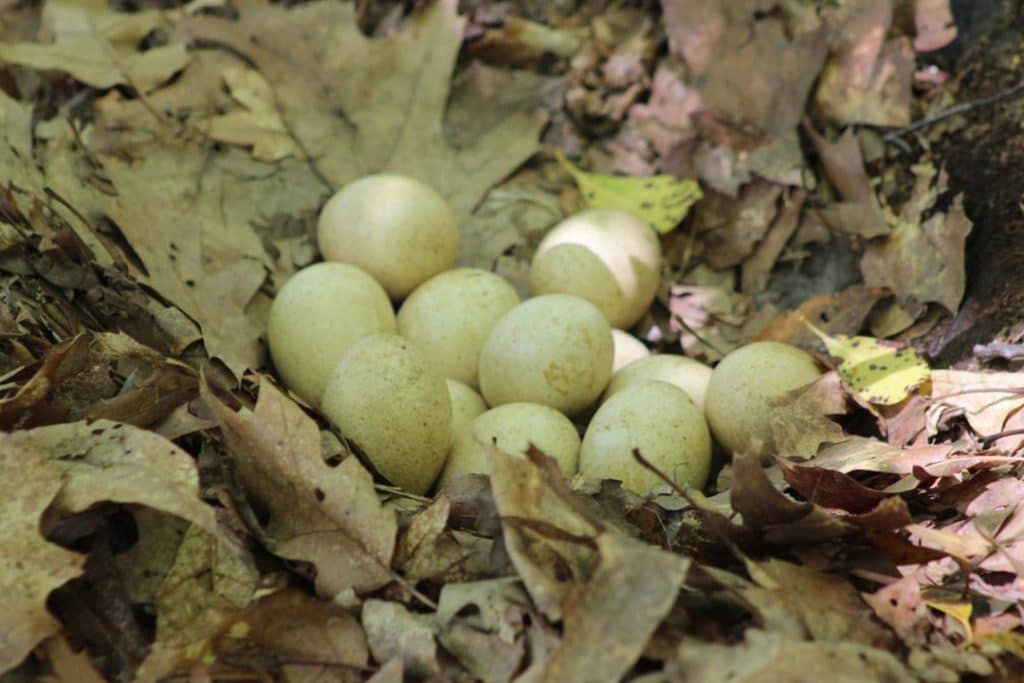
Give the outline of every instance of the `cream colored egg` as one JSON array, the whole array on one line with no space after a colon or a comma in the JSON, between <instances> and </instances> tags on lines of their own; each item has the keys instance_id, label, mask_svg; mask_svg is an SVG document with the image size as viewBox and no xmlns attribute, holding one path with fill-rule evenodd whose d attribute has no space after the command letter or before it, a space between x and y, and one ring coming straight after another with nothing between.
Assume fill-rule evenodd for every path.
<instances>
[{"instance_id":1,"label":"cream colored egg","mask_svg":"<svg viewBox=\"0 0 1024 683\"><path fill-rule=\"evenodd\" d=\"M633 456L634 448L676 484L700 488L705 485L710 467L712 446L708 427L701 412L681 389L662 381L643 381L624 388L611 397L596 411L584 435L580 456L580 474L587 479L618 479L625 488L642 495L663 482L658 476L638 463Z\"/></svg>"},{"instance_id":2,"label":"cream colored egg","mask_svg":"<svg viewBox=\"0 0 1024 683\"><path fill-rule=\"evenodd\" d=\"M640 381L653 380L664 381L674 385L683 390L703 412L708 383L712 374L712 369L702 363L684 356L669 354L657 354L647 358L641 359L620 370L614 374L605 392L605 399L619 391Z\"/></svg>"},{"instance_id":3,"label":"cream colored egg","mask_svg":"<svg viewBox=\"0 0 1024 683\"><path fill-rule=\"evenodd\" d=\"M821 373L812 356L794 346L772 341L751 343L733 351L720 361L712 373L705 398L705 414L717 442L730 452L750 452L760 455L774 454L774 446L769 416L773 402L789 392L816 380Z\"/></svg>"},{"instance_id":4,"label":"cream colored egg","mask_svg":"<svg viewBox=\"0 0 1024 683\"><path fill-rule=\"evenodd\" d=\"M446 377L460 381L474 388L478 386L478 364L481 348L488 335L500 318L520 303L519 296L511 285L499 276L484 270L464 268L445 272L431 278L420 286L407 298L398 312L397 323L399 333L414 342L426 356L436 371Z\"/></svg>"},{"instance_id":5,"label":"cream colored egg","mask_svg":"<svg viewBox=\"0 0 1024 683\"><path fill-rule=\"evenodd\" d=\"M409 341L395 334L379 334L362 339L354 345L329 376L322 401L322 410L340 429L343 435L357 445L379 472L393 483L412 493L422 494L427 491L443 467L447 452L452 442L452 407L446 382L432 370L427 360Z\"/></svg>"},{"instance_id":6,"label":"cream colored egg","mask_svg":"<svg viewBox=\"0 0 1024 683\"><path fill-rule=\"evenodd\" d=\"M485 412L487 407L481 396L472 388L456 380L446 379L452 410L452 430L453 438L457 439L474 419Z\"/></svg>"},{"instance_id":7,"label":"cream colored egg","mask_svg":"<svg viewBox=\"0 0 1024 683\"><path fill-rule=\"evenodd\" d=\"M454 217L445 200L429 186L412 178L391 174L370 175L347 185L330 198L321 211L318 226L318 239L320 251L326 260L350 263L363 268L379 282L393 299L401 299L430 277L453 266L458 256L458 228Z\"/></svg>"},{"instance_id":8,"label":"cream colored egg","mask_svg":"<svg viewBox=\"0 0 1024 683\"><path fill-rule=\"evenodd\" d=\"M582 411L599 397L610 377L613 359L613 344L610 325L591 303L577 297L554 293L529 299L507 313L495 326L482 348L479 369L481 393L491 407L514 402L541 403L571 416Z\"/></svg>"},{"instance_id":9,"label":"cream colored egg","mask_svg":"<svg viewBox=\"0 0 1024 683\"><path fill-rule=\"evenodd\" d=\"M649 357L651 353L647 346L641 341L623 330L612 329L614 349L613 366L613 374L625 366L643 358Z\"/></svg>"},{"instance_id":10,"label":"cream colored egg","mask_svg":"<svg viewBox=\"0 0 1024 683\"><path fill-rule=\"evenodd\" d=\"M340 263L317 263L296 273L282 286L271 307L268 320L267 341L277 373L293 392L311 405L319 405L327 377L351 346L361 338L381 332L394 332L396 328L395 317L390 301L383 288L366 273L357 267Z\"/></svg>"},{"instance_id":11,"label":"cream colored egg","mask_svg":"<svg viewBox=\"0 0 1024 683\"><path fill-rule=\"evenodd\" d=\"M635 323L650 306L659 285L661 258L660 244L654 231L646 222L628 212L610 209L591 209L569 217L553 228L539 244L531 266L530 283L534 294L563 293L579 296L597 305L613 327L626 328Z\"/></svg>"},{"instance_id":12,"label":"cream colored egg","mask_svg":"<svg viewBox=\"0 0 1024 683\"><path fill-rule=\"evenodd\" d=\"M581 441L576 429L570 420L561 413L544 405L532 403L509 403L490 410L476 418L454 443L438 485L443 486L454 477L472 473L491 474L490 456L484 444L495 443L499 449L513 455L524 455L531 443L556 461L563 474L568 478L576 473Z\"/></svg>"}]
</instances>

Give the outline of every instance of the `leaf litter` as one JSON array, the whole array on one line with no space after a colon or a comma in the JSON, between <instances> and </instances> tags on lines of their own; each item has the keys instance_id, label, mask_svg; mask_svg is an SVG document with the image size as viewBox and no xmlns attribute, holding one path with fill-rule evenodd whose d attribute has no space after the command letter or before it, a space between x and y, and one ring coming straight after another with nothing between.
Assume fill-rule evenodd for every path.
<instances>
[{"instance_id":1,"label":"leaf litter","mask_svg":"<svg viewBox=\"0 0 1024 683\"><path fill-rule=\"evenodd\" d=\"M319 680L656 681L1012 679L1024 659L1024 495L1020 475L1022 375L1014 371L924 367L909 348L965 303L967 203L927 144L911 159L885 154L878 127L904 126L928 109L913 88L914 50L936 49L957 36L947 2L917 3L912 23L888 0L816 8L810 3L661 2L638 7L599 3L573 14L556 5L434 2L408 13L401 3L195 3L130 11L94 0L50 0L4 10L0 228L0 479L2 494L0 673L12 680ZM385 485L327 424L276 387L262 338L269 301L290 274L316 260L316 211L334 190L365 173L402 172L435 183L460 218L463 264L494 269L521 286L533 248L550 225L588 204L595 181L619 204L672 210L657 219L668 261L658 301L634 331L654 347L712 361L753 339L777 339L841 361L834 372L772 405L772 431L781 451L770 464L738 453L705 492L663 488L643 499L612 482L566 482L536 448L519 458L493 448L494 475L467 477L426 500ZM850 375L848 366L874 362L850 350L856 339L887 358L907 347L909 379Z\"/></svg>"}]
</instances>

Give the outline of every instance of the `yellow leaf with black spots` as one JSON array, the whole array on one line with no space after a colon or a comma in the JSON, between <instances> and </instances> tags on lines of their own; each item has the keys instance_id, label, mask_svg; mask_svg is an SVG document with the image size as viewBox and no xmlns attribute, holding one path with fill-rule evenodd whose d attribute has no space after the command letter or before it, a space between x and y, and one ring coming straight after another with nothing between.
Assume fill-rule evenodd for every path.
<instances>
[{"instance_id":1,"label":"yellow leaf with black spots","mask_svg":"<svg viewBox=\"0 0 1024 683\"><path fill-rule=\"evenodd\" d=\"M931 608L946 614L959 622L964 630L967 644L973 642L973 631L971 623L972 609L972 604L968 602L950 602L935 600L923 599L924 604Z\"/></svg>"},{"instance_id":2,"label":"yellow leaf with black spots","mask_svg":"<svg viewBox=\"0 0 1024 683\"><path fill-rule=\"evenodd\" d=\"M912 391L930 378L930 367L911 347L900 348L878 339L866 336L829 335L805 320L807 327L823 341L829 354L839 359L836 370L846 385L864 401L877 405L895 405L904 400Z\"/></svg>"},{"instance_id":3,"label":"yellow leaf with black spots","mask_svg":"<svg viewBox=\"0 0 1024 683\"><path fill-rule=\"evenodd\" d=\"M668 233L677 226L687 214L691 206L703 197L699 185L693 180L680 180L670 175L660 175L641 177L617 176L584 172L569 162L561 152L555 151L556 159L573 177L588 207L625 210L645 220L659 233Z\"/></svg>"}]
</instances>

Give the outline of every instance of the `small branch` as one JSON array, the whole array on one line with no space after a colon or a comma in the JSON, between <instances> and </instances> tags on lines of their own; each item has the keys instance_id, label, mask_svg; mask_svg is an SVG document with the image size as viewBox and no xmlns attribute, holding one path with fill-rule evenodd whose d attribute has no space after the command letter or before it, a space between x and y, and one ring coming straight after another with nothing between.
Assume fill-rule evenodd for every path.
<instances>
[{"instance_id":1,"label":"small branch","mask_svg":"<svg viewBox=\"0 0 1024 683\"><path fill-rule=\"evenodd\" d=\"M917 131L958 115L1008 99L1024 92L1024 81L991 96L957 104L919 119L904 127L890 131L882 136L883 142L898 144L902 142L901 138L906 135Z\"/></svg>"}]
</instances>

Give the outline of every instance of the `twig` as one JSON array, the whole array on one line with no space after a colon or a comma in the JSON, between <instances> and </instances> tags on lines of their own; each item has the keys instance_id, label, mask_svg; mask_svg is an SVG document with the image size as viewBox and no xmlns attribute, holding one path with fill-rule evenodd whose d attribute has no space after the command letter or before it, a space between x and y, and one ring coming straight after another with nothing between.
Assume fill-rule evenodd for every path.
<instances>
[{"instance_id":1,"label":"twig","mask_svg":"<svg viewBox=\"0 0 1024 683\"><path fill-rule=\"evenodd\" d=\"M1006 437L1024 434L1024 428L1018 428L995 433L984 437L981 440L982 447L987 449L993 442Z\"/></svg>"},{"instance_id":2,"label":"twig","mask_svg":"<svg viewBox=\"0 0 1024 683\"><path fill-rule=\"evenodd\" d=\"M975 109L987 106L1012 97L1024 91L1024 81L1005 90L990 96L957 104L919 119L904 127L890 131L882 136L883 142L899 144L903 136L955 116L966 113Z\"/></svg>"}]
</instances>

